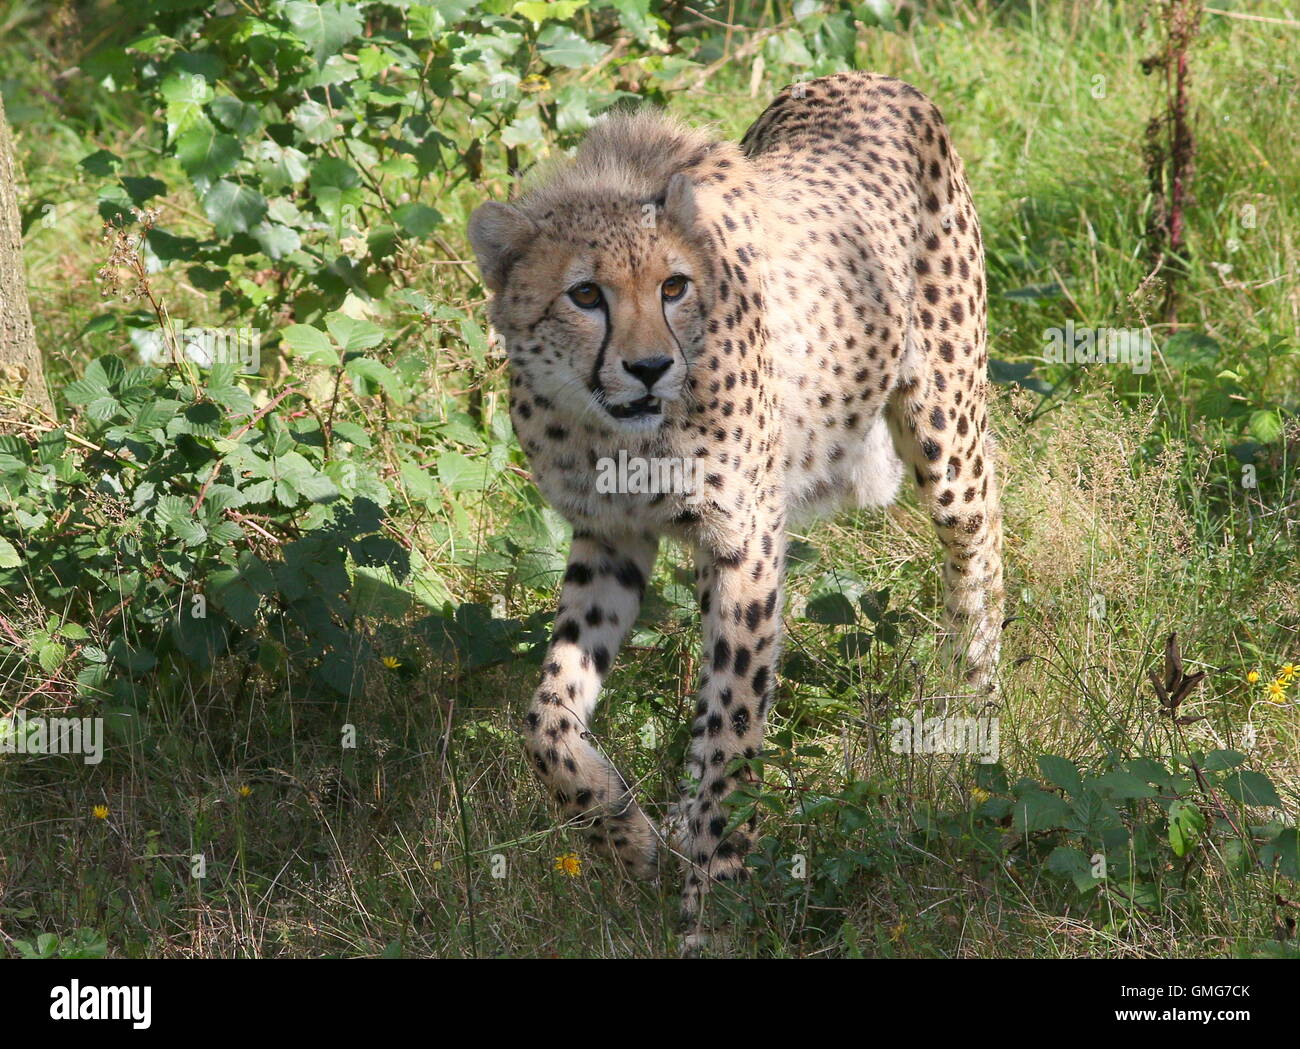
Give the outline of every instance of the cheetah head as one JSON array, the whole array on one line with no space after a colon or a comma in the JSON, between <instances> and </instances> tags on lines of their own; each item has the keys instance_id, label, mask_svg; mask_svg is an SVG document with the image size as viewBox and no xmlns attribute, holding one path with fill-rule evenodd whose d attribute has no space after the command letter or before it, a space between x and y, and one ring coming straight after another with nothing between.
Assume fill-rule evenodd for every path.
<instances>
[{"instance_id":1,"label":"cheetah head","mask_svg":"<svg viewBox=\"0 0 1300 1049\"><path fill-rule=\"evenodd\" d=\"M508 350L512 369L536 395L547 398L561 414L595 421L608 431L648 433L684 409L688 372L703 339L703 304L697 281L705 273L700 252L691 234L695 207L692 184L685 175L676 174L658 199L573 193L559 208L553 200L485 203L471 217L468 233L485 283L493 293L491 319Z\"/></svg>"}]
</instances>

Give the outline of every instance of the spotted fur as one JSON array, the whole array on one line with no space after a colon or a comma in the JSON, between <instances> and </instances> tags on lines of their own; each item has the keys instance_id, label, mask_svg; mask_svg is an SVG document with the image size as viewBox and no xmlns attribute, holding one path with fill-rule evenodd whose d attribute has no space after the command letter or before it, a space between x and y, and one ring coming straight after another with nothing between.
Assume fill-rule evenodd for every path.
<instances>
[{"instance_id":1,"label":"spotted fur","mask_svg":"<svg viewBox=\"0 0 1300 1049\"><path fill-rule=\"evenodd\" d=\"M636 616L661 536L678 538L695 549L703 638L701 682L676 846L688 862L684 912L694 922L709 883L742 876L754 822L727 832L726 800L757 754L776 684L787 529L791 521L845 505L886 505L908 472L944 546L945 634L967 681L987 686L996 667L1002 606L999 493L987 416L986 290L980 229L960 162L938 108L905 82L874 74L844 73L792 86L781 93L737 145L718 141L649 110L599 121L572 159L547 172L513 204L486 203L471 218L469 234L492 298L490 318L510 354L512 421L544 495L574 524L574 538L543 678L526 717L527 753L559 807L637 875L653 875L661 835L587 732L603 681ZM601 458L631 455L700 463L694 493L601 492L596 483Z\"/></svg>"}]
</instances>

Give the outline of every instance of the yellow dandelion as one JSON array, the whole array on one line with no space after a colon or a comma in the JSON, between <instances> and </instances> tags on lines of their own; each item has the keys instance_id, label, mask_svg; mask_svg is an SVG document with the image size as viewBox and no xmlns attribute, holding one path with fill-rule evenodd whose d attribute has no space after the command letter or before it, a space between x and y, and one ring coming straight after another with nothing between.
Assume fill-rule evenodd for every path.
<instances>
[{"instance_id":1,"label":"yellow dandelion","mask_svg":"<svg viewBox=\"0 0 1300 1049\"><path fill-rule=\"evenodd\" d=\"M970 791L970 796L973 802L978 805L982 804L990 798L990 793L982 788L976 787Z\"/></svg>"},{"instance_id":2,"label":"yellow dandelion","mask_svg":"<svg viewBox=\"0 0 1300 1049\"><path fill-rule=\"evenodd\" d=\"M891 927L889 931L889 938L892 942L896 943L900 941L907 930L907 923L901 920L899 923Z\"/></svg>"},{"instance_id":3,"label":"yellow dandelion","mask_svg":"<svg viewBox=\"0 0 1300 1049\"><path fill-rule=\"evenodd\" d=\"M1271 702L1278 703L1284 703L1286 696L1286 685L1280 680L1274 680L1268 684L1266 691L1268 698Z\"/></svg>"},{"instance_id":4,"label":"yellow dandelion","mask_svg":"<svg viewBox=\"0 0 1300 1049\"><path fill-rule=\"evenodd\" d=\"M578 877L581 872L581 859L576 853L570 852L556 857L554 864L554 869L562 872L570 877Z\"/></svg>"},{"instance_id":5,"label":"yellow dandelion","mask_svg":"<svg viewBox=\"0 0 1300 1049\"><path fill-rule=\"evenodd\" d=\"M1300 672L1300 667L1292 663L1287 663L1282 666L1279 672L1279 680L1286 684L1290 684Z\"/></svg>"},{"instance_id":6,"label":"yellow dandelion","mask_svg":"<svg viewBox=\"0 0 1300 1049\"><path fill-rule=\"evenodd\" d=\"M109 808L104 805L95 805L92 810L92 814L95 819L106 820L109 815Z\"/></svg>"},{"instance_id":7,"label":"yellow dandelion","mask_svg":"<svg viewBox=\"0 0 1300 1049\"><path fill-rule=\"evenodd\" d=\"M1249 684L1256 684L1260 679L1260 673L1256 670L1252 670L1247 673L1246 680Z\"/></svg>"},{"instance_id":8,"label":"yellow dandelion","mask_svg":"<svg viewBox=\"0 0 1300 1049\"><path fill-rule=\"evenodd\" d=\"M393 656L390 655L382 657L381 663L388 669L393 670L400 669L402 665L399 659Z\"/></svg>"},{"instance_id":9,"label":"yellow dandelion","mask_svg":"<svg viewBox=\"0 0 1300 1049\"><path fill-rule=\"evenodd\" d=\"M245 798L250 796L252 792L252 788L249 785L245 784L238 788L238 795Z\"/></svg>"},{"instance_id":10,"label":"yellow dandelion","mask_svg":"<svg viewBox=\"0 0 1300 1049\"><path fill-rule=\"evenodd\" d=\"M443 866L442 862L438 860L435 860L432 865L433 871L437 872L441 870Z\"/></svg>"}]
</instances>

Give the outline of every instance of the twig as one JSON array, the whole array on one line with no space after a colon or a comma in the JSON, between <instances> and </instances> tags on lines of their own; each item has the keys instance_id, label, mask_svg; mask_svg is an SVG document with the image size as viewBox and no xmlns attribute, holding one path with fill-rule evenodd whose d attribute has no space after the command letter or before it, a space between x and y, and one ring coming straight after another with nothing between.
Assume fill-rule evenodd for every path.
<instances>
[{"instance_id":1,"label":"twig","mask_svg":"<svg viewBox=\"0 0 1300 1049\"><path fill-rule=\"evenodd\" d=\"M271 543L277 546L282 545L282 541L254 521L250 516L239 513L232 508L227 508L226 513L235 521L241 525L245 525L255 531Z\"/></svg>"},{"instance_id":2,"label":"twig","mask_svg":"<svg viewBox=\"0 0 1300 1049\"><path fill-rule=\"evenodd\" d=\"M587 82L600 72L603 68L618 58L630 46L631 38L624 36L615 41L608 51L589 69L578 78L578 83Z\"/></svg>"},{"instance_id":3,"label":"twig","mask_svg":"<svg viewBox=\"0 0 1300 1049\"><path fill-rule=\"evenodd\" d=\"M757 51L768 38L791 27L798 22L817 14L824 14L827 10L826 5L820 5L817 9L800 17L792 17L773 26L758 31L748 40L733 52L709 64L694 79L687 90L698 89L731 62L747 57ZM683 78L679 77L667 87L668 92L681 89Z\"/></svg>"},{"instance_id":4,"label":"twig","mask_svg":"<svg viewBox=\"0 0 1300 1049\"><path fill-rule=\"evenodd\" d=\"M1231 11L1208 7L1204 7L1206 12L1229 18L1281 25L1300 28L1300 21L1290 19L1273 17Z\"/></svg>"},{"instance_id":5,"label":"twig","mask_svg":"<svg viewBox=\"0 0 1300 1049\"><path fill-rule=\"evenodd\" d=\"M228 440L237 441L263 417L273 409L288 396L299 391L296 386L289 386L250 418L248 422L231 434ZM197 513L201 506L225 459L223 455L214 464L208 477L202 486L192 507L192 513Z\"/></svg>"}]
</instances>

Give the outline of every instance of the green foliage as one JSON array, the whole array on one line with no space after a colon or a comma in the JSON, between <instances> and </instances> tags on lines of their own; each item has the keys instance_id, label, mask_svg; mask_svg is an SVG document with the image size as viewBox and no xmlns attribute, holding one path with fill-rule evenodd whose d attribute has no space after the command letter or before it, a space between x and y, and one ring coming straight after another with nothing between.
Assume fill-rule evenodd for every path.
<instances>
[{"instance_id":1,"label":"green foliage","mask_svg":"<svg viewBox=\"0 0 1300 1049\"><path fill-rule=\"evenodd\" d=\"M754 879L738 892L724 894L724 912L731 921L753 929L780 923L819 939L834 934L846 905L882 879L914 877L914 866L928 859L967 866L975 877L1013 896L1032 884L1041 892L1059 884L1064 891L1055 906L1081 911L1099 923L1116 927L1125 917L1173 911L1190 919L1201 904L1194 890L1227 877L1269 892L1277 878L1300 882L1296 830L1277 819L1252 823L1261 811L1283 807L1267 775L1238 769L1245 755L1225 750L1188 755L1169 767L1148 757L1113 758L1103 771L1092 773L1055 754L1037 758L1043 780L1024 778L1011 785L1001 764L980 764L955 772L965 784L966 798L958 808L914 807L908 831L887 813L882 802L891 789L878 779L849 781L841 790L823 794L800 785L814 780L822 749L802 744L788 730L773 734L765 761L752 764L766 769L768 785L748 784L732 796L734 825L758 813L787 825L797 842L765 836L747 862Z\"/></svg>"},{"instance_id":2,"label":"green foliage","mask_svg":"<svg viewBox=\"0 0 1300 1049\"><path fill-rule=\"evenodd\" d=\"M1138 138L1146 115L1132 5L1009 5L850 3L683 5L647 0L194 3L74 4L86 32L71 41L36 8L5 21L0 81L31 189L22 211L35 317L60 414L0 425L0 676L7 705L106 715L110 743L102 766L0 759L4 856L21 858L1 914L22 956L191 953L194 939L229 953L589 953L597 920L612 954L672 952L672 894L630 893L593 858L580 879L555 878L552 857L573 847L517 755L518 705L535 685L568 533L532 486L505 410L504 366L489 342L462 228L471 208L568 146L609 105L645 98L734 137L789 80L857 66L909 78L945 108L979 204L988 258L994 381L1020 389L993 414L1007 457L1008 613L1004 764L898 756L880 746L881 725L932 693L944 670L932 652L937 591L928 521L913 512L843 518L791 543L789 632L762 780L737 792L734 818L762 817L751 879L727 905L758 952L868 954L1174 952L1294 955L1283 904L1300 872L1294 803L1294 710L1233 685L1249 667L1293 662L1296 344L1286 269L1296 202L1294 81L1283 43L1215 17L1194 60L1203 119L1181 330L1149 324ZM698 616L689 570L666 552L592 730L651 806L675 792L694 704ZM1136 652L1176 626L1216 684L1184 738L1158 735L1132 707ZM1044 361L1042 332L1070 322L1139 331L1153 355L1151 372ZM260 368L213 363L171 333L177 319L260 335ZM1106 483L1149 486L1109 518ZM1104 623L1084 616L1092 593L1119 580ZM1104 477L1102 449L1118 442L1133 476ZM1113 422L1151 413L1159 423L1143 444ZM358 750L338 753L342 713L361 733ZM509 879L488 877L484 856L508 855ZM1146 469L1169 453L1189 463L1179 475ZM184 860L199 850L212 861L201 885ZM1107 100L1088 93L1096 70L1110 78ZM1094 939L1063 940L1059 915ZM107 251L92 236L101 219L112 223Z\"/></svg>"},{"instance_id":3,"label":"green foliage","mask_svg":"<svg viewBox=\"0 0 1300 1049\"><path fill-rule=\"evenodd\" d=\"M41 933L34 941L14 940L13 945L20 958L31 960L57 959L72 960L96 959L105 957L107 952L107 942L104 934L92 929L77 929L62 937L52 933Z\"/></svg>"},{"instance_id":4,"label":"green foliage","mask_svg":"<svg viewBox=\"0 0 1300 1049\"><path fill-rule=\"evenodd\" d=\"M211 227L194 237L154 228L148 246L161 263L184 262L196 283L220 290L219 309L262 323L290 309L299 322L316 321L351 295L373 300L406 283L405 271L427 241L443 244L444 215L433 205L479 177L486 162L517 168L520 150L538 156L553 139L573 135L620 95L577 76L609 51L609 45L585 38L558 21L588 7L586 1L561 4L446 2L419 4L278 1L256 9L148 2L132 10L138 35L106 45L88 59L88 67L158 112L155 148L174 162L165 178L131 179L124 160L100 149L82 162L88 173L102 177L100 212L111 221L127 221L131 209L172 191L177 179L188 185ZM599 17L607 28L625 4L605 4ZM659 21L642 8L646 33Z\"/></svg>"}]
</instances>

